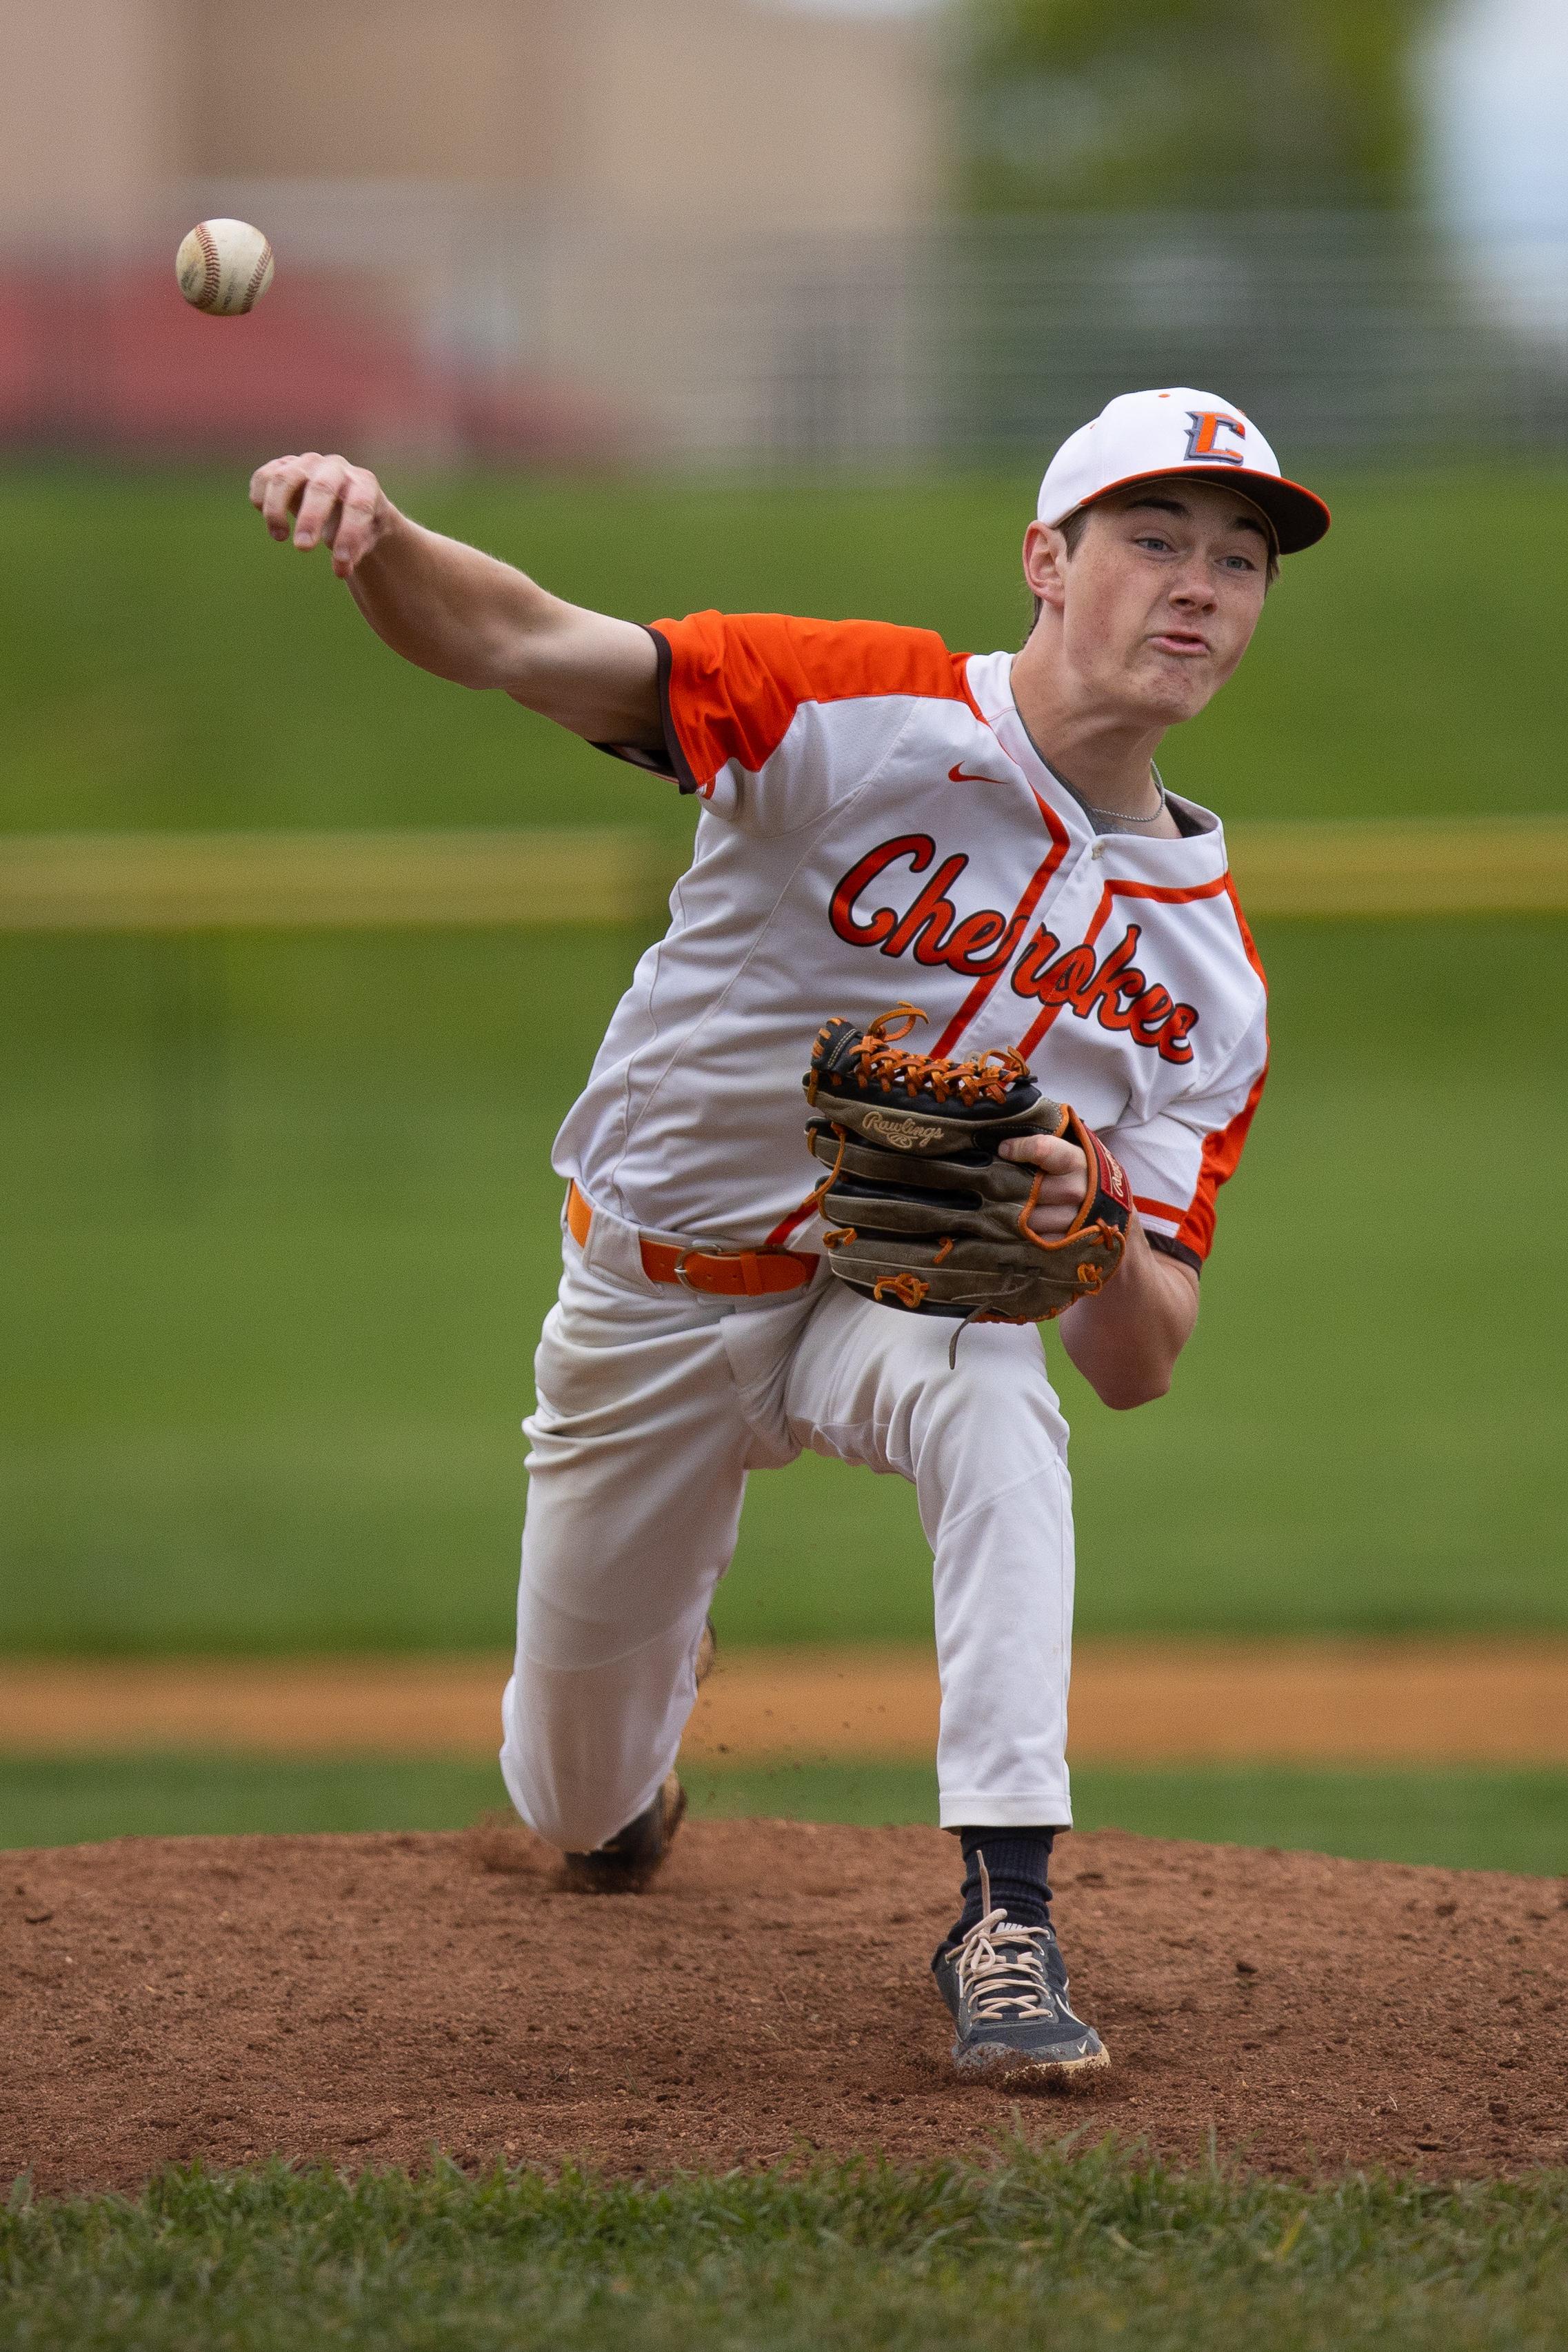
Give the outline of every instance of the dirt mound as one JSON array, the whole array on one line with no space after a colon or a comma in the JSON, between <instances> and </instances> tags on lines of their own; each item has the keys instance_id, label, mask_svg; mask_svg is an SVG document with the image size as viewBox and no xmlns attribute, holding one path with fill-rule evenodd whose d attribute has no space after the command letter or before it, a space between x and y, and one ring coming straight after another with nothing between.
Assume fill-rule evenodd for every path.
<instances>
[{"instance_id":1,"label":"dirt mound","mask_svg":"<svg viewBox=\"0 0 1568 2352\"><path fill-rule=\"evenodd\" d=\"M266 2156L418 2164L434 2143L467 2164L587 2158L616 2172L768 2162L805 2147L913 2158L960 2148L1010 2123L1015 2095L955 2081L928 1957L952 1914L956 1845L936 1831L716 1821L687 1824L662 1878L640 1896L580 1897L562 1889L552 1855L516 1829L438 1835L144 1840L0 1855L0 2181L30 2166L41 2191L132 2185L169 2158L236 2165ZM1215 2140L1268 2170L1386 2163L1444 2175L1502 2171L1568 2158L1568 1897L1553 1882L1154 1841L1107 1831L1062 1842L1057 1913L1080 2010L1104 2032L1114 2067L1079 2095L1022 2103L1030 2133L1115 2130L1189 2159Z\"/></svg>"}]
</instances>

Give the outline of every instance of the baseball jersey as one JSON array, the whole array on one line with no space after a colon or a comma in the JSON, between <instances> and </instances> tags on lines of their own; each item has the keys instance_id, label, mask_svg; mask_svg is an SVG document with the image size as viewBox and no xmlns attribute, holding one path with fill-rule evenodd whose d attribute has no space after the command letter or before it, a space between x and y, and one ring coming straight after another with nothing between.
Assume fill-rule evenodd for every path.
<instances>
[{"instance_id":1,"label":"baseball jersey","mask_svg":"<svg viewBox=\"0 0 1568 2352\"><path fill-rule=\"evenodd\" d=\"M1184 838L1097 834L1081 803L1040 759L1020 719L1010 688L1011 655L953 654L934 633L889 625L708 612L656 625L667 758L631 753L700 799L693 863L672 894L670 929L641 959L554 1150L553 1166L594 1201L644 1229L716 1244L809 1244L821 1230L805 1202L815 1183L801 1084L817 1027L832 1014L863 1024L903 1000L926 1013L919 1049L958 1058L1016 1046L1046 1093L1074 1107L1123 1162L1149 1238L1197 1267L1212 1244L1216 1190L1235 1170L1265 1077L1267 1055L1265 978L1228 875L1222 826L1209 813L1171 796Z\"/></svg>"}]
</instances>

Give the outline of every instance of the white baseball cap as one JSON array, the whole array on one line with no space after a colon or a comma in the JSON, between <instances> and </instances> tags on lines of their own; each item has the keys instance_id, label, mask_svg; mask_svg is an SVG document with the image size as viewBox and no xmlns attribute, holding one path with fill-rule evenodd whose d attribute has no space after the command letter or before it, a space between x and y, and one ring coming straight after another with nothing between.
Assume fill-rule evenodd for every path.
<instances>
[{"instance_id":1,"label":"white baseball cap","mask_svg":"<svg viewBox=\"0 0 1568 2352\"><path fill-rule=\"evenodd\" d=\"M1263 511L1273 524L1280 554L1299 551L1321 539L1330 527L1330 509L1314 493L1282 477L1277 457L1260 432L1234 404L1190 386L1128 393L1111 399L1097 418L1073 433L1053 457L1041 486L1037 513L1041 522L1055 526L1075 510L1110 492L1145 479L1181 474L1237 489Z\"/></svg>"}]
</instances>

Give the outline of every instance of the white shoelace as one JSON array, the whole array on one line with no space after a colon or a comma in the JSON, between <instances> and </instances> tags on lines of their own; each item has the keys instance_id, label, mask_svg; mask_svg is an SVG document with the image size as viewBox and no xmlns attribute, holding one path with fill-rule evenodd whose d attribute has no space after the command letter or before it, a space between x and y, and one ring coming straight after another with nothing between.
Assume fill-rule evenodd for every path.
<instances>
[{"instance_id":1,"label":"white shoelace","mask_svg":"<svg viewBox=\"0 0 1568 2352\"><path fill-rule=\"evenodd\" d=\"M1046 1973L1044 1948L1037 1939L1038 1931L1006 1923L1005 1907L989 1910L963 1937L955 1964L958 1985L974 2020L993 2022L1053 2020L1057 2015L1056 2000Z\"/></svg>"}]
</instances>

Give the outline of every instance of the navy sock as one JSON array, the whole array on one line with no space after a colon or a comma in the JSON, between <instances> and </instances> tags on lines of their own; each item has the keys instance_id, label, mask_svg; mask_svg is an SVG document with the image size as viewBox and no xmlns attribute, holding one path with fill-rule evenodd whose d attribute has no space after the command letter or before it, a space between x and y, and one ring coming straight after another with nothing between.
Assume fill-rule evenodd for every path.
<instances>
[{"instance_id":1,"label":"navy sock","mask_svg":"<svg viewBox=\"0 0 1568 2352\"><path fill-rule=\"evenodd\" d=\"M967 1827L959 1832L965 1865L963 1911L945 1941L956 1944L983 1916L979 1856L984 1855L989 1880L992 1907L1005 1907L1009 1923L1027 1927L1047 1925L1050 1893L1047 1873L1057 1831L1051 1827Z\"/></svg>"}]
</instances>

